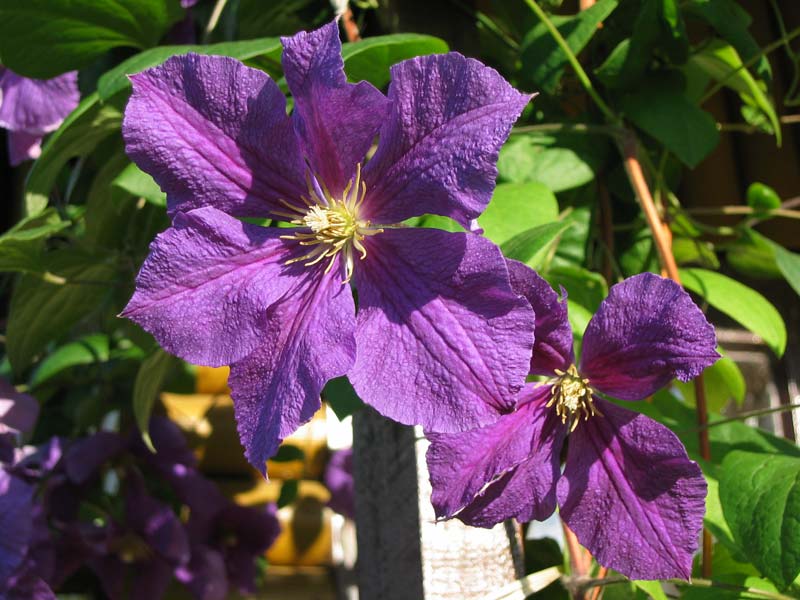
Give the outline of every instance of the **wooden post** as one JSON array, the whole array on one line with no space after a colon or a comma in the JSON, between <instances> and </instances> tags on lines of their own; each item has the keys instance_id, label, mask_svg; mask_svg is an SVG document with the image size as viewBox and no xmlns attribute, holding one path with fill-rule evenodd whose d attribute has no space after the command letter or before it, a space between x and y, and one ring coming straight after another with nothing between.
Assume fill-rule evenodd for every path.
<instances>
[{"instance_id":1,"label":"wooden post","mask_svg":"<svg viewBox=\"0 0 800 600\"><path fill-rule=\"evenodd\" d=\"M358 545L358 576L360 600L461 600L482 599L523 575L521 545L518 527L501 524L490 530L468 527L456 520L436 523L430 500L430 487L425 459L428 444L419 429L399 425L383 417L367 406L354 416L354 467L356 494L356 521Z\"/></svg>"}]
</instances>

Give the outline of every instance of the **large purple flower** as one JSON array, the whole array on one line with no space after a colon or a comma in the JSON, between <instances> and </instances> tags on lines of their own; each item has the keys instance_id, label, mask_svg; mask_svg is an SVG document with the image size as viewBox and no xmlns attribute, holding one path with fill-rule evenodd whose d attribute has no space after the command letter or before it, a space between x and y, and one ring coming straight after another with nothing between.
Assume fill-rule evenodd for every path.
<instances>
[{"instance_id":1,"label":"large purple flower","mask_svg":"<svg viewBox=\"0 0 800 600\"><path fill-rule=\"evenodd\" d=\"M44 80L31 79L19 75L6 68L0 67L0 127L8 130L9 161L15 166L26 160L38 158L41 152L41 141L44 135L58 128L62 121L77 105L80 97L77 85L77 72L69 72L52 79Z\"/></svg>"},{"instance_id":2,"label":"large purple flower","mask_svg":"<svg viewBox=\"0 0 800 600\"><path fill-rule=\"evenodd\" d=\"M427 457L433 491L432 500L438 517L456 516L468 524L486 527L513 516L522 521L546 519L559 505L560 515L600 563L635 579L688 578L703 518L706 483L698 466L689 460L679 439L663 425L600 398L597 392L630 401L644 399L676 377L684 381L693 378L717 359L714 330L688 295L675 283L646 272L614 286L585 331L580 367L576 369L566 305L542 278L520 263L508 263L515 288L529 299L537 315L536 338L530 372L553 377L547 384L529 384L520 394L516 410L489 426L461 434L432 434ZM564 471L560 469L562 445L569 434Z\"/></svg>"},{"instance_id":3,"label":"large purple flower","mask_svg":"<svg viewBox=\"0 0 800 600\"><path fill-rule=\"evenodd\" d=\"M290 118L280 88L267 75L228 58L186 55L132 77L133 94L126 111L123 130L129 156L165 189L174 225L156 239L138 277L136 292L123 313L152 333L165 349L191 362L213 366L231 364L230 380L240 435L250 461L261 470L280 442L318 409L320 392L327 379L347 374L360 396L383 414L403 423L421 423L431 431L460 431L489 423L512 408L515 395L523 384L532 346L533 314L527 302L512 291L503 257L494 245L477 235L405 227L402 221L424 213L446 215L466 226L486 207L494 187L498 151L530 96L517 93L495 70L455 53L414 58L393 66L388 98L368 83L348 84L344 73L337 23L284 39L283 68L295 105ZM243 221L240 217L267 217L287 222L292 228L263 228ZM363 163L376 135L381 141L369 162ZM358 316L349 284L357 289Z\"/></svg>"}]
</instances>

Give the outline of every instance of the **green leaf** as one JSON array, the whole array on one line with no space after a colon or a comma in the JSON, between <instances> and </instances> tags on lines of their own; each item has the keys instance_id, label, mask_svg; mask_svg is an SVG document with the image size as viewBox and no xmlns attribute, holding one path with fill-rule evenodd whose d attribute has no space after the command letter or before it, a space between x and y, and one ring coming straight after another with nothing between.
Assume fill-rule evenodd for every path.
<instances>
[{"instance_id":1,"label":"green leaf","mask_svg":"<svg viewBox=\"0 0 800 600\"><path fill-rule=\"evenodd\" d=\"M445 53L449 50L447 43L442 39L427 35L409 33L370 37L353 43L345 44L342 49L346 72L350 81L358 81L365 80L382 89L389 81L390 77L389 68L400 61L418 56Z\"/></svg>"},{"instance_id":2,"label":"green leaf","mask_svg":"<svg viewBox=\"0 0 800 600\"><path fill-rule=\"evenodd\" d=\"M279 448L276 454L269 459L274 462L288 462L305 459L305 453L301 448L284 442Z\"/></svg>"},{"instance_id":3,"label":"green leaf","mask_svg":"<svg viewBox=\"0 0 800 600\"><path fill-rule=\"evenodd\" d=\"M45 79L86 66L108 50L117 47L146 48L155 45L168 29L185 14L177 0L0 0L0 54L4 65L25 76Z\"/></svg>"},{"instance_id":4,"label":"green leaf","mask_svg":"<svg viewBox=\"0 0 800 600\"><path fill-rule=\"evenodd\" d=\"M514 236L530 228L555 221L558 217L558 203L554 194L543 184L532 182L527 183L517 183L497 184L491 201L484 212L478 219L479 226L484 229L484 235L500 246Z\"/></svg>"},{"instance_id":5,"label":"green leaf","mask_svg":"<svg viewBox=\"0 0 800 600\"><path fill-rule=\"evenodd\" d=\"M607 141L600 138L572 133L553 135L521 135L515 136L501 148L497 166L501 181L518 183L527 182L539 182L555 193L582 186L592 181L605 162L609 149Z\"/></svg>"},{"instance_id":6,"label":"green leaf","mask_svg":"<svg viewBox=\"0 0 800 600\"><path fill-rule=\"evenodd\" d=\"M569 299L567 300L568 310L568 318L574 335L576 339L581 340L588 324L593 316L591 312L580 304Z\"/></svg>"},{"instance_id":7,"label":"green leaf","mask_svg":"<svg viewBox=\"0 0 800 600\"><path fill-rule=\"evenodd\" d=\"M192 53L228 56L243 60L253 59L265 55L274 55L275 59L279 61L281 48L280 39L273 37L205 45L193 45L159 46L137 54L126 60L105 73L98 79L98 96L104 102L119 92L130 89L130 82L128 76L138 73L146 69L160 64L172 56Z\"/></svg>"},{"instance_id":8,"label":"green leaf","mask_svg":"<svg viewBox=\"0 0 800 600\"><path fill-rule=\"evenodd\" d=\"M647 84L623 99L622 105L626 115L634 124L658 141L686 165L693 168L714 149L719 141L719 134L714 119L706 112L694 105L680 93L664 86L652 85Z\"/></svg>"},{"instance_id":9,"label":"green leaf","mask_svg":"<svg viewBox=\"0 0 800 600\"><path fill-rule=\"evenodd\" d=\"M238 0L238 29L239 37L243 39L250 39L265 35L289 35L308 27L308 23L303 20L297 13L315 2L312 0L283 0L279 2L264 2L264 0Z\"/></svg>"},{"instance_id":10,"label":"green leaf","mask_svg":"<svg viewBox=\"0 0 800 600\"><path fill-rule=\"evenodd\" d=\"M346 376L341 376L328 381L323 390L322 397L331 407L339 420L342 420L355 412L365 405L353 388Z\"/></svg>"},{"instance_id":11,"label":"green leaf","mask_svg":"<svg viewBox=\"0 0 800 600\"><path fill-rule=\"evenodd\" d=\"M657 51L661 61L665 55L674 63L681 64L686 61L689 46L684 24L675 0L644 0L633 24L631 37L619 43L600 67L595 72L604 84L611 88L635 88L640 84Z\"/></svg>"},{"instance_id":12,"label":"green leaf","mask_svg":"<svg viewBox=\"0 0 800 600\"><path fill-rule=\"evenodd\" d=\"M738 53L744 60L748 61L761 53L761 48L749 31L751 19L748 13L734 0L690 0L682 5L684 10L703 19L712 26L719 35L735 47ZM755 64L755 72L766 81L771 81L771 69L766 56L760 55Z\"/></svg>"},{"instance_id":13,"label":"green leaf","mask_svg":"<svg viewBox=\"0 0 800 600\"><path fill-rule=\"evenodd\" d=\"M779 146L781 142L781 126L776 112L772 102L765 92L766 86L763 82L759 84L744 66L741 58L734 47L720 40L713 40L700 51L691 56L690 61L716 81L737 92L744 103L754 107L761 111L769 121L776 137Z\"/></svg>"},{"instance_id":14,"label":"green leaf","mask_svg":"<svg viewBox=\"0 0 800 600\"><path fill-rule=\"evenodd\" d=\"M680 265L684 265L692 263L711 269L718 269L720 264L715 252L713 244L709 242L702 241L698 239L682 237L673 238L672 251L676 261Z\"/></svg>"},{"instance_id":15,"label":"green leaf","mask_svg":"<svg viewBox=\"0 0 800 600\"><path fill-rule=\"evenodd\" d=\"M800 573L800 461L797 457L748 452L735 450L723 459L719 482L720 498L724 514L734 536L750 561L767 577L781 589L787 588Z\"/></svg>"},{"instance_id":16,"label":"green leaf","mask_svg":"<svg viewBox=\"0 0 800 600\"><path fill-rule=\"evenodd\" d=\"M704 525L708 527L717 540L724 544L727 549L739 555L742 554L741 548L736 544L729 526L724 516L722 507L719 496L719 484L718 480L707 473L708 469L704 469L707 485L706 508L704 519ZM714 562L714 566L716 567L717 552L713 554Z\"/></svg>"},{"instance_id":17,"label":"green leaf","mask_svg":"<svg viewBox=\"0 0 800 600\"><path fill-rule=\"evenodd\" d=\"M658 260L657 252L649 229L642 229L632 234L627 246L620 256L619 263L624 275L629 277L647 271L655 273L660 272L660 266Z\"/></svg>"},{"instance_id":18,"label":"green leaf","mask_svg":"<svg viewBox=\"0 0 800 600\"><path fill-rule=\"evenodd\" d=\"M144 361L139 369L134 383L132 404L135 419L145 444L155 453L149 434L149 424L153 406L163 386L168 374L173 368L177 359L158 348Z\"/></svg>"},{"instance_id":19,"label":"green leaf","mask_svg":"<svg viewBox=\"0 0 800 600\"><path fill-rule=\"evenodd\" d=\"M143 198L147 201L157 206L166 207L166 195L160 188L150 175L142 171L135 164L131 163L123 169L121 173L115 177L111 184L112 186L117 187L127 192L137 198Z\"/></svg>"},{"instance_id":20,"label":"green leaf","mask_svg":"<svg viewBox=\"0 0 800 600\"><path fill-rule=\"evenodd\" d=\"M501 245L502 252L508 258L520 261L535 269L539 268L553 247L558 241L562 233L572 226L571 221L559 221L541 225L527 230L514 236Z\"/></svg>"},{"instance_id":21,"label":"green leaf","mask_svg":"<svg viewBox=\"0 0 800 600\"><path fill-rule=\"evenodd\" d=\"M544 24L538 23L524 38L520 49L521 71L526 80L547 93L554 94L569 58L554 40ZM588 8L571 17L550 16L551 21L557 28L574 54L578 54L588 43L598 30L598 25L610 15L618 5L617 0L601 0Z\"/></svg>"},{"instance_id":22,"label":"green leaf","mask_svg":"<svg viewBox=\"0 0 800 600\"><path fill-rule=\"evenodd\" d=\"M744 377L736 363L728 357L724 356L703 372L703 381L708 409L713 412L720 412L732 399L739 407L743 403L746 392L746 385ZM692 405L696 405L695 382L676 382L676 385L688 402Z\"/></svg>"},{"instance_id":23,"label":"green leaf","mask_svg":"<svg viewBox=\"0 0 800 600\"><path fill-rule=\"evenodd\" d=\"M648 596L654 600L667 600L667 597L659 581L652 581L634 580L632 582L636 587L645 592Z\"/></svg>"},{"instance_id":24,"label":"green leaf","mask_svg":"<svg viewBox=\"0 0 800 600\"><path fill-rule=\"evenodd\" d=\"M562 286L567 290L568 298L594 313L608 293L607 284L603 276L577 265L563 264L549 268L543 275L556 290Z\"/></svg>"},{"instance_id":25,"label":"green leaf","mask_svg":"<svg viewBox=\"0 0 800 600\"><path fill-rule=\"evenodd\" d=\"M60 347L40 363L30 380L31 387L39 386L65 370L80 365L88 365L107 361L109 357L109 337L104 334L92 334Z\"/></svg>"},{"instance_id":26,"label":"green leaf","mask_svg":"<svg viewBox=\"0 0 800 600\"><path fill-rule=\"evenodd\" d=\"M278 508L281 508L290 504L297 498L299 489L299 484L297 480L291 479L293 480L286 480L282 482L277 504Z\"/></svg>"},{"instance_id":27,"label":"green leaf","mask_svg":"<svg viewBox=\"0 0 800 600\"><path fill-rule=\"evenodd\" d=\"M33 272L42 272L44 268L41 259L45 240L51 235L71 226L70 220L62 220L55 209L51 208L31 217L25 218L0 237L0 271Z\"/></svg>"},{"instance_id":28,"label":"green leaf","mask_svg":"<svg viewBox=\"0 0 800 600\"><path fill-rule=\"evenodd\" d=\"M6 347L9 359L16 373L20 373L29 366L36 355L43 351L49 342L58 340L102 305L112 292L110 284L115 270L110 261L68 250L47 254L45 263L50 273L47 280L28 274L20 278L12 295L7 331Z\"/></svg>"},{"instance_id":29,"label":"green leaf","mask_svg":"<svg viewBox=\"0 0 800 600\"><path fill-rule=\"evenodd\" d=\"M768 239L767 240L774 250L775 261L783 276L795 291L800 295L800 254L791 252L780 245Z\"/></svg>"},{"instance_id":30,"label":"green leaf","mask_svg":"<svg viewBox=\"0 0 800 600\"><path fill-rule=\"evenodd\" d=\"M727 315L763 339L779 357L783 354L786 344L786 331L784 322L781 316L772 304L756 291L722 274L701 269L681 269L680 273L684 286L703 297L709 304Z\"/></svg>"},{"instance_id":31,"label":"green leaf","mask_svg":"<svg viewBox=\"0 0 800 600\"><path fill-rule=\"evenodd\" d=\"M88 154L95 149L98 143L120 128L122 116L121 112L110 104L100 105L96 93L85 98L79 105L65 120L59 128L49 139L43 149L41 156L34 163L27 178L25 190L25 203L28 214L35 214L44 209L48 202L51 191L61 170L70 159Z\"/></svg>"},{"instance_id":32,"label":"green leaf","mask_svg":"<svg viewBox=\"0 0 800 600\"><path fill-rule=\"evenodd\" d=\"M726 257L729 264L739 272L750 277L763 279L779 278L783 275L777 264L775 248L770 240L751 229L745 229L741 238L726 247Z\"/></svg>"}]
</instances>

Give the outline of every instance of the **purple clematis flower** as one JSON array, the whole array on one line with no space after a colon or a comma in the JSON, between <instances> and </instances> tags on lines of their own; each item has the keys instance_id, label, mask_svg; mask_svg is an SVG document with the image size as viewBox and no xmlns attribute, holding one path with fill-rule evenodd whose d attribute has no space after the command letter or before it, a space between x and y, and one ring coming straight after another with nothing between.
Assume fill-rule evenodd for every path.
<instances>
[{"instance_id":1,"label":"purple clematis flower","mask_svg":"<svg viewBox=\"0 0 800 600\"><path fill-rule=\"evenodd\" d=\"M44 135L58 128L62 121L78 104L80 97L77 85L77 72L69 72L49 80L39 80L23 77L6 68L0 67L0 127L8 130L9 163L15 166L26 160L38 158L41 152L41 142Z\"/></svg>"},{"instance_id":2,"label":"purple clematis flower","mask_svg":"<svg viewBox=\"0 0 800 600\"><path fill-rule=\"evenodd\" d=\"M402 221L426 213L445 214L467 227L484 210L494 189L497 153L530 96L515 91L495 70L455 53L414 58L393 66L388 98L367 82L347 84L336 22L284 39L283 69L294 98L294 114L287 116L284 96L269 76L229 58L184 55L132 77L133 93L125 114L123 129L128 155L166 191L173 226L157 237L137 279L136 292L123 313L153 334L164 348L190 362L212 366L231 365L230 381L240 435L248 458L261 472L281 441L318 410L320 390L329 379L346 374L361 397L386 416L403 423L422 423L428 430L455 432L491 423L513 407L515 395L523 385L533 341L533 314L526 300L512 292L503 256L490 241L475 235L406 227ZM287 222L291 228L264 228L242 221L240 217L266 217ZM377 135L380 143L370 161L363 163ZM348 281L357 289L358 316L351 290Z\"/></svg>"},{"instance_id":3,"label":"purple clematis flower","mask_svg":"<svg viewBox=\"0 0 800 600\"><path fill-rule=\"evenodd\" d=\"M437 517L456 517L471 525L487 527L512 517L525 521L546 519L559 505L561 517L600 563L635 579L688 578L703 519L706 484L698 465L690 460L678 438L663 425L599 397L597 392L630 401L642 400L677 377L686 382L718 359L714 330L688 295L676 283L646 272L614 286L585 330L580 367L576 369L566 305L542 278L521 263L508 262L514 287L528 298L537 314L536 337L530 372L553 377L547 384L528 384L520 394L516 409L488 427L461 434L432 434L427 458L433 490L432 499ZM564 471L560 469L560 454L569 434Z\"/></svg>"}]
</instances>

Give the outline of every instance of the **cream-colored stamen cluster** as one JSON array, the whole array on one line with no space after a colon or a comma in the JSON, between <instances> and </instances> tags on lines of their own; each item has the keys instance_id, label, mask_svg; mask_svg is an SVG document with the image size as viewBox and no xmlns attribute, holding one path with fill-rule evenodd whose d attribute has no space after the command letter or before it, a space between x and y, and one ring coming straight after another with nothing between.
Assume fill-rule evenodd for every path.
<instances>
[{"instance_id":1,"label":"cream-colored stamen cluster","mask_svg":"<svg viewBox=\"0 0 800 600\"><path fill-rule=\"evenodd\" d=\"M304 255L287 261L287 264L304 261L306 266L311 266L329 258L325 273L330 271L339 253L343 253L346 275L344 283L350 282L353 272L355 251L359 253L362 260L366 257L367 251L362 242L365 237L381 233L384 229L372 227L370 221L359 218L359 211L366 194L366 183L361 180L361 166L359 163L355 176L347 185L340 198L333 198L325 186L318 183L309 175L307 179L308 197L302 195L300 199L306 207L299 207L282 200L282 204L289 208L291 212L274 211L277 215L289 218L291 224L311 230L282 236L283 239L299 241L300 245L311 247L311 251Z\"/></svg>"},{"instance_id":2,"label":"cream-colored stamen cluster","mask_svg":"<svg viewBox=\"0 0 800 600\"><path fill-rule=\"evenodd\" d=\"M574 364L564 371L558 369L554 370L559 377L551 387L551 398L546 407L555 405L557 415L561 417L562 423L566 423L568 419L572 419L570 431L574 431L578 424L582 415L584 420L588 420L590 416L603 415L594 405L593 399L588 379L581 378Z\"/></svg>"}]
</instances>

